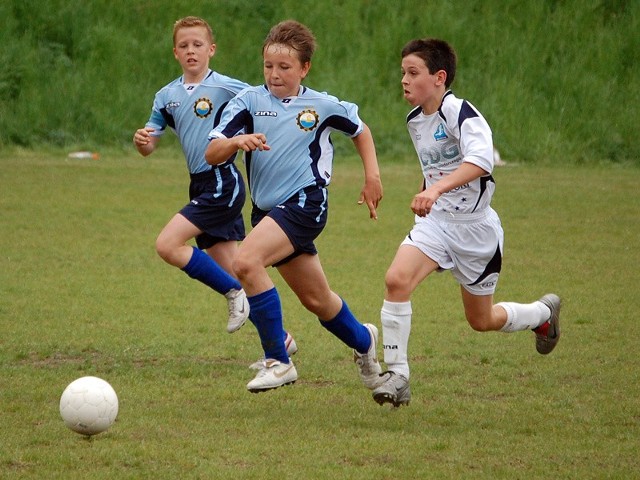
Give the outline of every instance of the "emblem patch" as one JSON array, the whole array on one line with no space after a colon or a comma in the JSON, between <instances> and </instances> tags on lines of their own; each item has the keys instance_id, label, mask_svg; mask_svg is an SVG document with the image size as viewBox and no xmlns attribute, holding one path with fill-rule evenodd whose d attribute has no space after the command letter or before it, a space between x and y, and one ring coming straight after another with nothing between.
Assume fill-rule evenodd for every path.
<instances>
[{"instance_id":1,"label":"emblem patch","mask_svg":"<svg viewBox=\"0 0 640 480\"><path fill-rule=\"evenodd\" d=\"M299 128L305 131L310 131L314 130L317 126L319 121L319 117L316 111L312 109L307 109L300 112L297 117L296 121Z\"/></svg>"},{"instance_id":2,"label":"emblem patch","mask_svg":"<svg viewBox=\"0 0 640 480\"><path fill-rule=\"evenodd\" d=\"M441 140L448 138L446 134L444 128L444 126L441 122L433 136L436 141Z\"/></svg>"},{"instance_id":3,"label":"emblem patch","mask_svg":"<svg viewBox=\"0 0 640 480\"><path fill-rule=\"evenodd\" d=\"M213 106L211 102L208 98L203 97L197 100L194 105L194 112L198 118L205 118L209 116L213 110Z\"/></svg>"}]
</instances>

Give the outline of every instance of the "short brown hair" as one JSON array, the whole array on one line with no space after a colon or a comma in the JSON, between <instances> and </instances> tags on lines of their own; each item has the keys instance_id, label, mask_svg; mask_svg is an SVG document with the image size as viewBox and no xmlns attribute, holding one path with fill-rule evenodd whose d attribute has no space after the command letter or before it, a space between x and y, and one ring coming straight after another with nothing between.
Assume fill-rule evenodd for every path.
<instances>
[{"instance_id":1,"label":"short brown hair","mask_svg":"<svg viewBox=\"0 0 640 480\"><path fill-rule=\"evenodd\" d=\"M192 16L188 16L178 20L174 23L173 32L173 42L175 46L176 37L177 31L183 28L194 27L204 27L207 31L208 36L211 43L214 43L214 36L211 28L209 24L203 19L199 17Z\"/></svg>"},{"instance_id":2,"label":"short brown hair","mask_svg":"<svg viewBox=\"0 0 640 480\"><path fill-rule=\"evenodd\" d=\"M433 38L425 38L412 40L406 44L402 50L402 59L411 53L423 59L431 75L440 70L444 70L447 74L445 84L446 88L449 88L455 77L456 71L457 57L453 47L445 41Z\"/></svg>"},{"instance_id":3,"label":"short brown hair","mask_svg":"<svg viewBox=\"0 0 640 480\"><path fill-rule=\"evenodd\" d=\"M302 64L310 62L316 48L316 40L313 34L309 28L303 24L294 20L285 20L272 27L264 41L263 46L263 53L268 46L275 44L282 44L298 52L298 57Z\"/></svg>"}]
</instances>

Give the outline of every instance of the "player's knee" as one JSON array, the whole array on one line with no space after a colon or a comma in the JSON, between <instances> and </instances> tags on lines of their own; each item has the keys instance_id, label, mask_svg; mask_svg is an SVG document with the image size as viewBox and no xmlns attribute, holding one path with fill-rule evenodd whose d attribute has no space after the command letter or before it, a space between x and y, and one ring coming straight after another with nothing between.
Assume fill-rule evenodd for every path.
<instances>
[{"instance_id":1,"label":"player's knee","mask_svg":"<svg viewBox=\"0 0 640 480\"><path fill-rule=\"evenodd\" d=\"M172 253L172 249L170 245L160 236L156 240L155 248L158 255L166 262L171 263Z\"/></svg>"},{"instance_id":2,"label":"player's knee","mask_svg":"<svg viewBox=\"0 0 640 480\"><path fill-rule=\"evenodd\" d=\"M237 278L241 280L245 279L251 275L252 268L254 267L257 262L242 255L238 255L234 260L232 264L232 269L233 273Z\"/></svg>"},{"instance_id":3,"label":"player's knee","mask_svg":"<svg viewBox=\"0 0 640 480\"><path fill-rule=\"evenodd\" d=\"M404 276L398 270L389 269L385 275L385 287L387 292L391 294L405 293L405 291L409 289L407 282Z\"/></svg>"},{"instance_id":4,"label":"player's knee","mask_svg":"<svg viewBox=\"0 0 640 480\"><path fill-rule=\"evenodd\" d=\"M472 329L479 332L485 332L494 330L492 323L483 317L477 316L473 316L467 315L467 320Z\"/></svg>"}]
</instances>

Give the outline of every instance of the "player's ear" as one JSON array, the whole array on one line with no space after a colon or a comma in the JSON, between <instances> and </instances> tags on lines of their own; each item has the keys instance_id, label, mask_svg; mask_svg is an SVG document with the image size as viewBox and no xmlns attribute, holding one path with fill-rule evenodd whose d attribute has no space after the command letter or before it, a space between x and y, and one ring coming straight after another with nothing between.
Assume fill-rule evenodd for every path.
<instances>
[{"instance_id":1,"label":"player's ear","mask_svg":"<svg viewBox=\"0 0 640 480\"><path fill-rule=\"evenodd\" d=\"M311 62L307 61L302 66L301 78L303 79L306 78L307 75L311 67Z\"/></svg>"},{"instance_id":2,"label":"player's ear","mask_svg":"<svg viewBox=\"0 0 640 480\"><path fill-rule=\"evenodd\" d=\"M214 43L210 45L209 54L209 58L211 58L215 55L216 49L216 44Z\"/></svg>"}]
</instances>

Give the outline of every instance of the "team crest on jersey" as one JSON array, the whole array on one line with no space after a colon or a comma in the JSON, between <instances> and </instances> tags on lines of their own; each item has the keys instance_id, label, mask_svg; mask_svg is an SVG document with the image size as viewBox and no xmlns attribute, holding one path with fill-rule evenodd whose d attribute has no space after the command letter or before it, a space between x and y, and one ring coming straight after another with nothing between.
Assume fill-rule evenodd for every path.
<instances>
[{"instance_id":1,"label":"team crest on jersey","mask_svg":"<svg viewBox=\"0 0 640 480\"><path fill-rule=\"evenodd\" d=\"M205 118L209 116L213 110L213 105L209 99L204 97L197 100L194 105L194 112L198 118Z\"/></svg>"},{"instance_id":2,"label":"team crest on jersey","mask_svg":"<svg viewBox=\"0 0 640 480\"><path fill-rule=\"evenodd\" d=\"M296 119L298 127L303 130L308 132L314 130L317 126L319 121L319 117L316 111L312 109L307 109L302 111L298 114Z\"/></svg>"},{"instance_id":3,"label":"team crest on jersey","mask_svg":"<svg viewBox=\"0 0 640 480\"><path fill-rule=\"evenodd\" d=\"M441 140L448 138L446 134L444 128L444 124L440 123L435 133L434 134L434 138L436 141Z\"/></svg>"}]
</instances>

